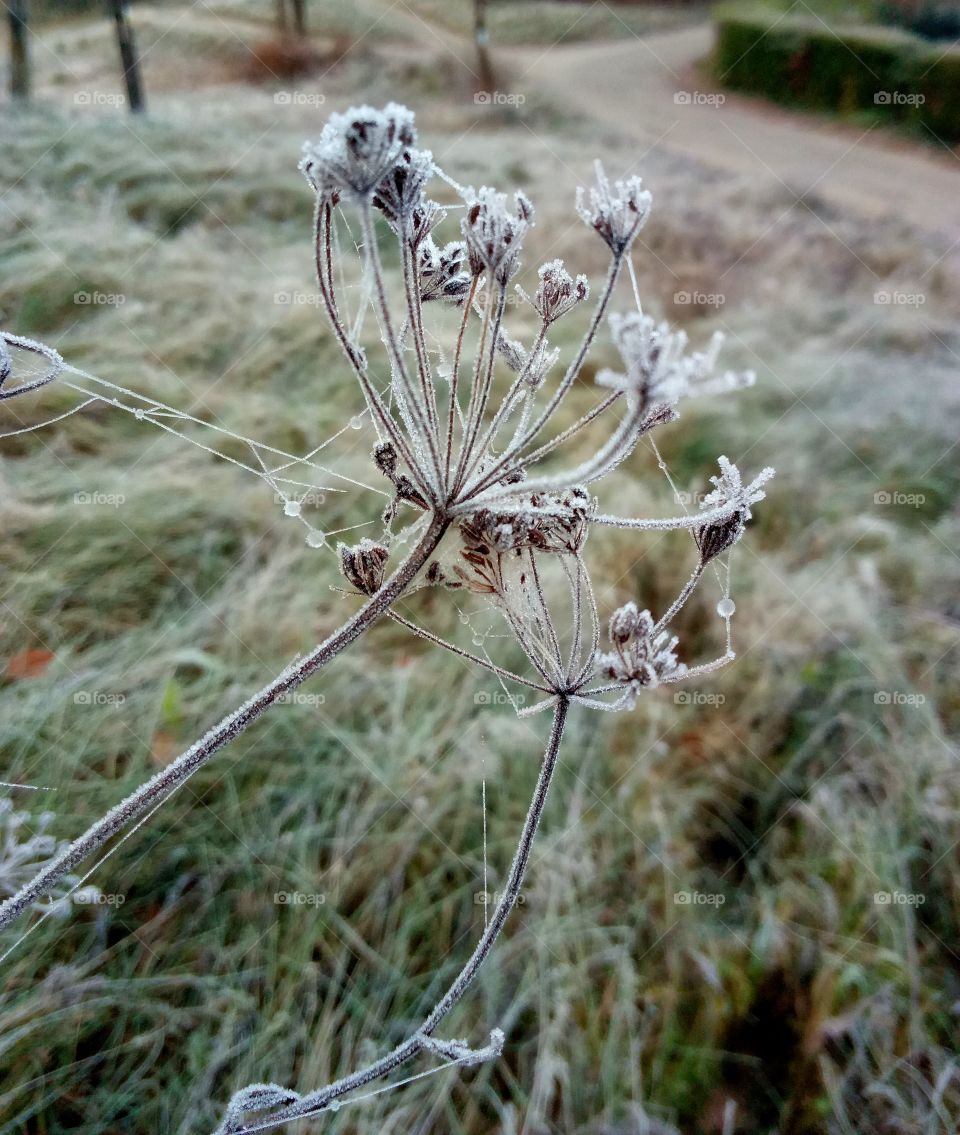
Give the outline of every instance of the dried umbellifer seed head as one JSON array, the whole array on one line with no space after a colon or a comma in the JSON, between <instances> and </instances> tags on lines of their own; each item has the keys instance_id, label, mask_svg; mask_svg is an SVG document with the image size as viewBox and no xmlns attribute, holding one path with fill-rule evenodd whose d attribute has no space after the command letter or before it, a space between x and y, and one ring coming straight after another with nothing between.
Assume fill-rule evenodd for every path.
<instances>
[{"instance_id":1,"label":"dried umbellifer seed head","mask_svg":"<svg viewBox=\"0 0 960 1135\"><path fill-rule=\"evenodd\" d=\"M713 524L709 524L696 529L694 534L700 553L702 562L707 563L725 551L738 541L744 530L745 524L743 512L736 512L727 519Z\"/></svg>"},{"instance_id":2,"label":"dried umbellifer seed head","mask_svg":"<svg viewBox=\"0 0 960 1135\"><path fill-rule=\"evenodd\" d=\"M393 444L389 442L383 442L376 447L373 453L374 461L380 471L388 477L395 473L397 466L398 459L396 450Z\"/></svg>"},{"instance_id":3,"label":"dried umbellifer seed head","mask_svg":"<svg viewBox=\"0 0 960 1135\"><path fill-rule=\"evenodd\" d=\"M386 547L364 538L359 544L351 547L342 543L338 545L341 569L345 578L362 594L371 595L377 592L382 586L385 568L389 553Z\"/></svg>"}]
</instances>

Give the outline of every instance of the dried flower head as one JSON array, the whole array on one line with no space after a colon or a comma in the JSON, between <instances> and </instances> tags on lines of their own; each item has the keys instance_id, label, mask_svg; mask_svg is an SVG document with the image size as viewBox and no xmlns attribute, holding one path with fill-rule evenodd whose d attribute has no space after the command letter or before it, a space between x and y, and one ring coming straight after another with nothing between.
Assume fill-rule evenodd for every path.
<instances>
[{"instance_id":1,"label":"dried flower head","mask_svg":"<svg viewBox=\"0 0 960 1135\"><path fill-rule=\"evenodd\" d=\"M458 304L462 303L470 288L472 277L467 270L467 251L464 241L450 241L441 249L428 235L419 247L418 258L420 298L423 303L439 300L446 300Z\"/></svg>"},{"instance_id":2,"label":"dried flower head","mask_svg":"<svg viewBox=\"0 0 960 1135\"><path fill-rule=\"evenodd\" d=\"M617 258L622 257L639 233L648 218L652 202L652 195L642 188L642 178L635 176L616 181L612 187L601 165L598 161L595 166L596 174L596 186L589 190L589 208L585 203L585 195L582 188L578 189L576 197L576 209L582 220L598 233Z\"/></svg>"},{"instance_id":3,"label":"dried flower head","mask_svg":"<svg viewBox=\"0 0 960 1135\"><path fill-rule=\"evenodd\" d=\"M365 538L357 545L350 547L343 543L338 544L337 550L343 575L362 595L372 595L381 589L385 568L389 555L387 547Z\"/></svg>"},{"instance_id":4,"label":"dried flower head","mask_svg":"<svg viewBox=\"0 0 960 1135\"><path fill-rule=\"evenodd\" d=\"M546 325L553 323L589 297L589 287L586 275L578 275L575 280L566 270L562 260L556 259L541 266L538 273L539 285L533 300L533 304Z\"/></svg>"},{"instance_id":5,"label":"dried flower head","mask_svg":"<svg viewBox=\"0 0 960 1135\"><path fill-rule=\"evenodd\" d=\"M508 511L479 510L459 526L465 547L478 551L501 553L529 548L545 554L562 554L575 555L581 551L588 534L588 518L594 504L590 495L583 486L574 486L562 493L533 493Z\"/></svg>"},{"instance_id":6,"label":"dried flower head","mask_svg":"<svg viewBox=\"0 0 960 1135\"><path fill-rule=\"evenodd\" d=\"M700 553L702 562L706 563L729 548L742 537L747 521L752 518L751 506L766 497L762 487L774 476L773 468L765 467L748 485L744 486L739 469L724 456L718 458L720 474L710 479L716 487L704 497L700 508L706 511L730 511L722 518L695 528L694 534Z\"/></svg>"},{"instance_id":7,"label":"dried flower head","mask_svg":"<svg viewBox=\"0 0 960 1135\"><path fill-rule=\"evenodd\" d=\"M522 241L533 221L533 208L528 198L520 191L515 193L513 210L507 206L507 195L489 187L483 187L475 193L471 189L466 196L466 212L461 222L461 229L466 242L471 270L476 277L488 271L496 282L504 286L517 269Z\"/></svg>"},{"instance_id":8,"label":"dried flower head","mask_svg":"<svg viewBox=\"0 0 960 1135\"><path fill-rule=\"evenodd\" d=\"M624 315L612 314L609 321L612 335L625 366L624 374L603 370L597 377L598 383L612 389L629 392L637 396L646 404L661 402L675 403L686 397L709 394L751 386L756 376L750 371L739 373L729 371L720 376L714 374L718 355L725 339L721 331L714 334L706 351L687 353L688 337L682 330L671 331L667 322L658 323L651 317L634 312Z\"/></svg>"},{"instance_id":9,"label":"dried flower head","mask_svg":"<svg viewBox=\"0 0 960 1135\"><path fill-rule=\"evenodd\" d=\"M639 611L635 603L631 601L614 612L609 624L609 636L613 652L597 655L596 665L599 676L622 687L628 705L632 708L641 690L655 688L662 683L676 681L688 674L687 665L678 661L675 651L678 639L665 630L659 628L648 610Z\"/></svg>"},{"instance_id":10,"label":"dried flower head","mask_svg":"<svg viewBox=\"0 0 960 1135\"><path fill-rule=\"evenodd\" d=\"M407 108L391 102L382 110L366 106L351 109L343 114L332 114L318 140L304 144L300 169L317 192L326 195L342 190L349 190L360 199L366 200L402 160L404 151L415 144L416 136L413 114Z\"/></svg>"},{"instance_id":11,"label":"dried flower head","mask_svg":"<svg viewBox=\"0 0 960 1135\"><path fill-rule=\"evenodd\" d=\"M425 199L425 187L434 171L433 155L428 151L409 148L402 151L398 160L376 187L372 199L373 206L381 211L387 221L397 234L408 240L412 238L425 239L431 226L442 218L444 212L439 206Z\"/></svg>"}]
</instances>

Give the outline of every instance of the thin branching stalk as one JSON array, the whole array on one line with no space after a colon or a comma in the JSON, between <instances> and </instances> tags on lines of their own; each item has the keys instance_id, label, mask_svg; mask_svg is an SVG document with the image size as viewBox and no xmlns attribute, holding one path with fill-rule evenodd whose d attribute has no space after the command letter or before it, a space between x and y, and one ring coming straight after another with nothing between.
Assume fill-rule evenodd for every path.
<instances>
[{"instance_id":1,"label":"thin branching stalk","mask_svg":"<svg viewBox=\"0 0 960 1135\"><path fill-rule=\"evenodd\" d=\"M197 742L123 801L109 811L54 859L29 883L0 905L0 929L8 925L54 887L59 880L159 802L166 798L202 767L226 744L241 734L283 696L295 689L352 643L380 618L406 589L436 549L448 524L443 518L434 518L408 557L384 584L351 619L303 658L297 660L244 704L224 718Z\"/></svg>"},{"instance_id":2,"label":"thin branching stalk","mask_svg":"<svg viewBox=\"0 0 960 1135\"><path fill-rule=\"evenodd\" d=\"M246 1124L229 1125L229 1118L220 1130L226 1135L248 1135L273 1129L291 1121L315 1116L330 1109L337 1101L389 1075L424 1051L434 1051L429 1041L440 1025L469 989L500 935L519 898L529 863L530 857L556 768L569 708L568 698L560 696L555 699L553 720L535 788L505 885L496 907L471 956L420 1027L392 1051L381 1059L323 1088L302 1096L294 1102L275 1111L269 1118Z\"/></svg>"}]
</instances>

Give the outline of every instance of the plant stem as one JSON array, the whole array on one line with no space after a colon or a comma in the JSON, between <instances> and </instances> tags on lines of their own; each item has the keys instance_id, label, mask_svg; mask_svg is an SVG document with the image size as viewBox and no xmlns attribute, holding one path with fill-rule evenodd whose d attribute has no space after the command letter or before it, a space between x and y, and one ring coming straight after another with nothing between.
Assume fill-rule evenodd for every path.
<instances>
[{"instance_id":1,"label":"plant stem","mask_svg":"<svg viewBox=\"0 0 960 1135\"><path fill-rule=\"evenodd\" d=\"M353 642L385 613L392 604L407 588L435 550L449 523L442 514L434 514L420 541L384 584L351 619L304 657L296 660L271 682L240 707L225 717L197 742L123 801L110 810L16 893L0 905L0 929L8 925L52 888L54 884L131 823L178 788L228 742L238 736L257 720L282 696L298 686Z\"/></svg>"},{"instance_id":2,"label":"plant stem","mask_svg":"<svg viewBox=\"0 0 960 1135\"><path fill-rule=\"evenodd\" d=\"M383 1058L278 1110L270 1118L234 1127L225 1126L220 1129L235 1135L250 1135L327 1110L337 1100L382 1078L414 1057L427 1047L425 1040L433 1034L446 1016L463 997L498 938L518 898L526 873L532 848L556 767L569 705L567 698L561 695L556 699L552 728L545 750L535 790L521 833L504 891L490 920L472 955L419 1029Z\"/></svg>"},{"instance_id":3,"label":"plant stem","mask_svg":"<svg viewBox=\"0 0 960 1135\"><path fill-rule=\"evenodd\" d=\"M509 447L477 483L467 486L457 499L464 500L474 496L496 482L505 468L518 458L523 448L530 444L558 407L578 377L589 349L595 338L601 321L608 306L618 279L623 260L623 256L614 256L610 264L604 287L598 300L587 331L574 358L568 367L557 389L532 426L528 428L524 435Z\"/></svg>"}]
</instances>

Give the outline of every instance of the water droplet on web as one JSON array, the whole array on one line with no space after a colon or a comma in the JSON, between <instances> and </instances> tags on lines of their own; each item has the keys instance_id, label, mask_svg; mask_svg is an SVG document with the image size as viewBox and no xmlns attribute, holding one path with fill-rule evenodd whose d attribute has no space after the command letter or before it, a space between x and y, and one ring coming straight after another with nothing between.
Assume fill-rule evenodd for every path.
<instances>
[{"instance_id":1,"label":"water droplet on web","mask_svg":"<svg viewBox=\"0 0 960 1135\"><path fill-rule=\"evenodd\" d=\"M472 641L475 646L479 646L483 645L484 640L483 636L479 635L474 635Z\"/></svg>"},{"instance_id":2,"label":"water droplet on web","mask_svg":"<svg viewBox=\"0 0 960 1135\"><path fill-rule=\"evenodd\" d=\"M311 528L306 535L306 544L312 548L320 548L324 546L326 540L324 532Z\"/></svg>"},{"instance_id":3,"label":"water droplet on web","mask_svg":"<svg viewBox=\"0 0 960 1135\"><path fill-rule=\"evenodd\" d=\"M286 500L284 503L284 515L291 517L296 517L300 515L301 511L301 503L296 500Z\"/></svg>"},{"instance_id":4,"label":"water droplet on web","mask_svg":"<svg viewBox=\"0 0 960 1135\"><path fill-rule=\"evenodd\" d=\"M361 429L363 425L363 418L360 416L355 416L350 419L350 427L355 430Z\"/></svg>"},{"instance_id":5,"label":"water droplet on web","mask_svg":"<svg viewBox=\"0 0 960 1135\"><path fill-rule=\"evenodd\" d=\"M446 364L438 366L436 373L442 379L449 379L452 374L452 368Z\"/></svg>"},{"instance_id":6,"label":"water droplet on web","mask_svg":"<svg viewBox=\"0 0 960 1135\"><path fill-rule=\"evenodd\" d=\"M459 616L459 621L465 625L469 623L469 615L462 612Z\"/></svg>"},{"instance_id":7,"label":"water droplet on web","mask_svg":"<svg viewBox=\"0 0 960 1135\"><path fill-rule=\"evenodd\" d=\"M135 411L135 416L137 420L143 420L145 416L145 410L141 408L137 408Z\"/></svg>"},{"instance_id":8,"label":"water droplet on web","mask_svg":"<svg viewBox=\"0 0 960 1135\"><path fill-rule=\"evenodd\" d=\"M329 1104L329 1110L333 1112L339 1111L341 1105L339 1101L335 1100Z\"/></svg>"},{"instance_id":9,"label":"water droplet on web","mask_svg":"<svg viewBox=\"0 0 960 1135\"><path fill-rule=\"evenodd\" d=\"M733 600L726 596L718 602L716 608L719 615L723 618L728 618L734 614L736 610L736 606Z\"/></svg>"}]
</instances>

